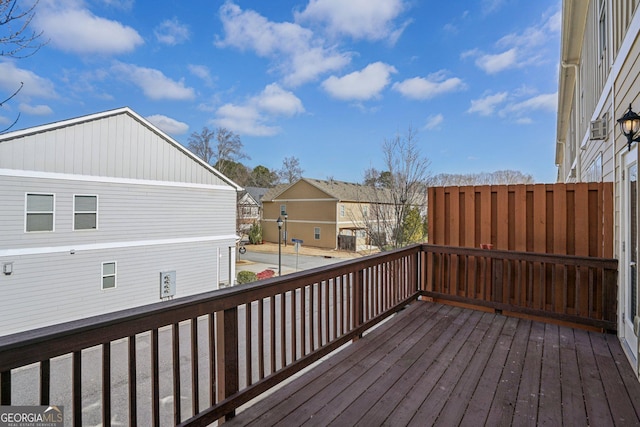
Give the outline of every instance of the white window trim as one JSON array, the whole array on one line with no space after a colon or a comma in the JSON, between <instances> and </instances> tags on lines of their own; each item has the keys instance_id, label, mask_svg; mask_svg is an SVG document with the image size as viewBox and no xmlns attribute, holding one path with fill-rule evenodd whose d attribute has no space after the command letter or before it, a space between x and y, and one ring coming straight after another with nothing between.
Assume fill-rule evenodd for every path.
<instances>
[{"instance_id":1,"label":"white window trim","mask_svg":"<svg viewBox=\"0 0 640 427\"><path fill-rule=\"evenodd\" d=\"M319 227L314 227L314 240L320 240L321 238L321 228ZM317 234L316 232L317 230Z\"/></svg>"},{"instance_id":2,"label":"white window trim","mask_svg":"<svg viewBox=\"0 0 640 427\"><path fill-rule=\"evenodd\" d=\"M56 194L54 193L30 192L26 192L24 202L24 233L50 233L55 232L56 214L55 215L56 199ZM40 195L53 196L53 210L51 211L52 217L52 230L32 231L27 231L27 217L29 213L50 213L43 211L37 211L29 212L27 207L28 205L28 195Z\"/></svg>"},{"instance_id":3,"label":"white window trim","mask_svg":"<svg viewBox=\"0 0 640 427\"><path fill-rule=\"evenodd\" d=\"M95 231L99 229L99 220L98 216L99 206L99 199L98 195L94 194L73 194L73 223L72 227L73 231L78 231L82 232L87 231ZM76 221L75 221L77 213L95 213L96 219L96 227L89 229L76 229ZM79 212L76 211L76 196L85 197L96 197L96 208L95 212L91 211L87 211Z\"/></svg>"},{"instance_id":4,"label":"white window trim","mask_svg":"<svg viewBox=\"0 0 640 427\"><path fill-rule=\"evenodd\" d=\"M108 262L103 262L101 263L101 267L100 286L102 291L107 291L112 289L116 289L118 284L117 273L118 268L117 267L117 261L106 261ZM114 278L114 285L113 287L105 288L104 285L104 281L105 277L110 277L113 276ZM105 276L104 269L105 264L113 264L114 266L114 273L112 274L106 274Z\"/></svg>"}]
</instances>

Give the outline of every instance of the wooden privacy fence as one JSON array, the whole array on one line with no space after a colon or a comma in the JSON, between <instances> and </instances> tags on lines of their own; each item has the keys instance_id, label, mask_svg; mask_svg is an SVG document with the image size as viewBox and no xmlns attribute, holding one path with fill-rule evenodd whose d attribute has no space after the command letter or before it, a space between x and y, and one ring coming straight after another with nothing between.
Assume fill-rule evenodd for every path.
<instances>
[{"instance_id":1,"label":"wooden privacy fence","mask_svg":"<svg viewBox=\"0 0 640 427\"><path fill-rule=\"evenodd\" d=\"M480 248L484 243L495 249L554 254L613 258L613 183L600 183L514 185L494 186L434 187L428 189L429 243L433 244Z\"/></svg>"},{"instance_id":2,"label":"wooden privacy fence","mask_svg":"<svg viewBox=\"0 0 640 427\"><path fill-rule=\"evenodd\" d=\"M422 284L422 294L438 300L446 300L487 307L501 311L525 314L609 330L617 329L617 260L600 258L507 251L428 245L423 245L422 260L423 273Z\"/></svg>"}]
</instances>

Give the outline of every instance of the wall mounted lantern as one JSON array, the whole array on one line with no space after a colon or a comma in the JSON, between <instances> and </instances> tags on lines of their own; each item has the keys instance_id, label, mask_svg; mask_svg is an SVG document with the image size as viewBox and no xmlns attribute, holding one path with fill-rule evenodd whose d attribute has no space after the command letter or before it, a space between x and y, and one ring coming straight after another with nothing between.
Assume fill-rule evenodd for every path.
<instances>
[{"instance_id":1,"label":"wall mounted lantern","mask_svg":"<svg viewBox=\"0 0 640 427\"><path fill-rule=\"evenodd\" d=\"M630 150L632 142L640 142L640 136L638 135L640 130L640 116L632 110L631 103L627 112L619 119L617 121L620 125L621 130L623 134L627 137L628 145L628 149Z\"/></svg>"}]
</instances>

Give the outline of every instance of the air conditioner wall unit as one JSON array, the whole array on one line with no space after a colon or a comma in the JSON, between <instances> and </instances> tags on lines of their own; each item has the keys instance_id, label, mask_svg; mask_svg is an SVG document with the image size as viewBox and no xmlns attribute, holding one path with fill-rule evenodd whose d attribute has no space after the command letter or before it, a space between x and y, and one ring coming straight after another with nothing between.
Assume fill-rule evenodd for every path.
<instances>
[{"instance_id":1,"label":"air conditioner wall unit","mask_svg":"<svg viewBox=\"0 0 640 427\"><path fill-rule=\"evenodd\" d=\"M608 129L607 128L607 124L608 122L607 117L607 113L601 118L590 122L590 140L602 140L606 139Z\"/></svg>"}]
</instances>

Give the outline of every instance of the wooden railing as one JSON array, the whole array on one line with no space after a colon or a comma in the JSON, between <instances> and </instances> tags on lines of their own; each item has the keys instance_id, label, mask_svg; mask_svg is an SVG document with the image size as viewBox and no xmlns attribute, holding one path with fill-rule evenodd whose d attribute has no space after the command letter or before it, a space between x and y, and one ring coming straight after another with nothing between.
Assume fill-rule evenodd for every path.
<instances>
[{"instance_id":1,"label":"wooden railing","mask_svg":"<svg viewBox=\"0 0 640 427\"><path fill-rule=\"evenodd\" d=\"M504 312L517 312L615 330L616 260L550 255L427 245L416 246L250 284L21 333L0 338L0 405L65 405L65 424L207 425L216 420L232 417L236 409L353 339L422 295L437 299L477 305Z\"/></svg>"},{"instance_id":2,"label":"wooden railing","mask_svg":"<svg viewBox=\"0 0 640 427\"><path fill-rule=\"evenodd\" d=\"M432 245L423 245L423 267L422 294L440 300L447 300L487 307L502 311L529 315L609 330L617 329L617 260L600 258L467 248Z\"/></svg>"},{"instance_id":3,"label":"wooden railing","mask_svg":"<svg viewBox=\"0 0 640 427\"><path fill-rule=\"evenodd\" d=\"M0 338L0 404L62 405L66 408L65 425L99 424L108 425L113 421L130 425L157 425L164 424L207 425L218 419L232 416L238 407L348 342L418 297L419 245L409 248L250 284L12 335Z\"/></svg>"}]
</instances>

